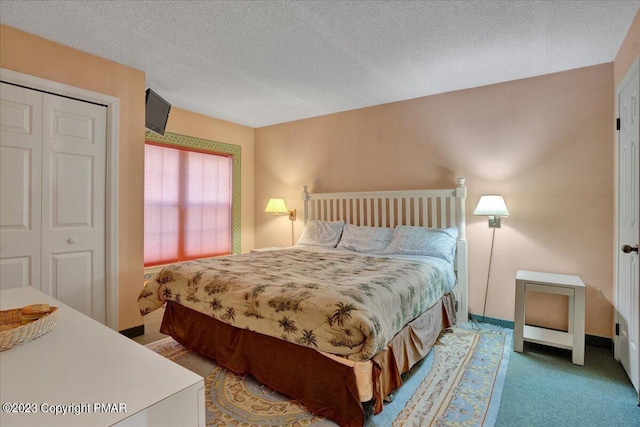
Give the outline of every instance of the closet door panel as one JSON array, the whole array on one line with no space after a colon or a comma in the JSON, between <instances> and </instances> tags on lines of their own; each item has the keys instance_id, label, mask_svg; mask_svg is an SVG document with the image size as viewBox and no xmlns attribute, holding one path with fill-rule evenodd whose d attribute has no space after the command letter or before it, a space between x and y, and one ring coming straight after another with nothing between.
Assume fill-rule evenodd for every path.
<instances>
[{"instance_id":1,"label":"closet door panel","mask_svg":"<svg viewBox=\"0 0 640 427\"><path fill-rule=\"evenodd\" d=\"M57 189L57 193L51 200L51 228L59 230L67 227L71 228L92 227L93 223L93 157L83 155L72 155L64 153L51 153L51 184Z\"/></svg>"},{"instance_id":2,"label":"closet door panel","mask_svg":"<svg viewBox=\"0 0 640 427\"><path fill-rule=\"evenodd\" d=\"M92 282L93 266L92 268L93 255L91 251L84 251L80 252L68 252L56 254L50 254L51 278L54 293L58 299L73 307L91 307L93 295L92 290Z\"/></svg>"},{"instance_id":3,"label":"closet door panel","mask_svg":"<svg viewBox=\"0 0 640 427\"><path fill-rule=\"evenodd\" d=\"M43 142L43 230L42 261L43 289L54 297L102 323L106 322L105 251L105 231L106 107L52 95L45 94L43 98L44 129Z\"/></svg>"},{"instance_id":4,"label":"closet door panel","mask_svg":"<svg viewBox=\"0 0 640 427\"><path fill-rule=\"evenodd\" d=\"M1 83L0 90L0 289L6 289L22 286L31 286L41 290L41 208L42 124L42 93L36 91Z\"/></svg>"}]
</instances>

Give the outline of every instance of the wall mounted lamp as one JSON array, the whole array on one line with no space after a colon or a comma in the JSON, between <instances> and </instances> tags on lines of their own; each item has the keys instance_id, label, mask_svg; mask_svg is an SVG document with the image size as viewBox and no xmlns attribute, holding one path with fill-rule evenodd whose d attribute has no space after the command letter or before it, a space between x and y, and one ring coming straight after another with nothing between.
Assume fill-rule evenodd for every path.
<instances>
[{"instance_id":1,"label":"wall mounted lamp","mask_svg":"<svg viewBox=\"0 0 640 427\"><path fill-rule=\"evenodd\" d=\"M477 216L488 216L489 224L489 228L500 228L500 217L508 217L509 215L506 205L502 196L498 195L482 195L473 214Z\"/></svg>"},{"instance_id":2,"label":"wall mounted lamp","mask_svg":"<svg viewBox=\"0 0 640 427\"><path fill-rule=\"evenodd\" d=\"M498 195L482 195L472 215L481 216L488 216L488 226L493 229L490 253L486 287L482 318L484 320L485 315L488 292L491 268L493 251L495 236L495 229L500 227L500 218L510 216L502 196Z\"/></svg>"},{"instance_id":3,"label":"wall mounted lamp","mask_svg":"<svg viewBox=\"0 0 640 427\"><path fill-rule=\"evenodd\" d=\"M283 198L270 198L264 212L273 213L277 216L288 214L289 218L291 222L291 236L292 246L294 243L294 222L292 222L296 220L296 209L288 209L285 202Z\"/></svg>"}]
</instances>

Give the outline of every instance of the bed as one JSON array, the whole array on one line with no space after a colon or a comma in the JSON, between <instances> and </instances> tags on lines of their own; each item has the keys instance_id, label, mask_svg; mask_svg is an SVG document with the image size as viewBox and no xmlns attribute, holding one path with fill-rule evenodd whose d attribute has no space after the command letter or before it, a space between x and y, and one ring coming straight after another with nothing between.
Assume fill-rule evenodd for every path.
<instances>
[{"instance_id":1,"label":"bed","mask_svg":"<svg viewBox=\"0 0 640 427\"><path fill-rule=\"evenodd\" d=\"M167 267L156 273L142 291L138 301L143 315L167 303L160 332L169 334L182 344L215 360L234 372L249 373L271 388L298 399L312 411L346 426L362 426L365 420L363 401L377 414L383 409L383 398L402 385L401 375L427 355L442 329L467 318L467 256L465 218L466 187L460 178L457 187L444 190L311 194L305 186L303 193L305 230L296 246L278 250L193 261ZM423 246L415 253L413 242L439 242L425 254Z\"/></svg>"}]
</instances>

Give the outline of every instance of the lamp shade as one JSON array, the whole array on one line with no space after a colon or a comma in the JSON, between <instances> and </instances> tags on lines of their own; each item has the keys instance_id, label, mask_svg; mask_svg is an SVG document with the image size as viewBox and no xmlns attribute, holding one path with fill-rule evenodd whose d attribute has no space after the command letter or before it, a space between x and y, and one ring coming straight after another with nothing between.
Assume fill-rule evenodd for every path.
<instances>
[{"instance_id":1,"label":"lamp shade","mask_svg":"<svg viewBox=\"0 0 640 427\"><path fill-rule=\"evenodd\" d=\"M509 215L506 205L502 196L498 195L482 195L472 215L485 216L508 217Z\"/></svg>"},{"instance_id":2,"label":"lamp shade","mask_svg":"<svg viewBox=\"0 0 640 427\"><path fill-rule=\"evenodd\" d=\"M270 213L288 213L288 210L284 200L285 199L271 198L268 203L265 209L265 212Z\"/></svg>"}]
</instances>

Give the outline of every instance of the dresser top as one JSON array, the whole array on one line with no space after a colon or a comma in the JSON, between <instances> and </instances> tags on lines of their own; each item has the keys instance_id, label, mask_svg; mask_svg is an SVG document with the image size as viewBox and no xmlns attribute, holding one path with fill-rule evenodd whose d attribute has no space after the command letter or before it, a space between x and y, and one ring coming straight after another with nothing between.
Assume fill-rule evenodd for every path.
<instances>
[{"instance_id":1,"label":"dresser top","mask_svg":"<svg viewBox=\"0 0 640 427\"><path fill-rule=\"evenodd\" d=\"M159 355L130 339L31 287L23 287L0 291L0 310L19 308L29 304L44 303L59 307L56 327L48 333L36 339L0 353L0 393L3 403L34 403L38 405L38 412L34 414L0 413L0 425L30 426L37 425L91 426L112 425L137 413L168 397L202 381L202 377ZM55 415L41 412L40 405L124 404L127 412L108 412Z\"/></svg>"}]
</instances>

